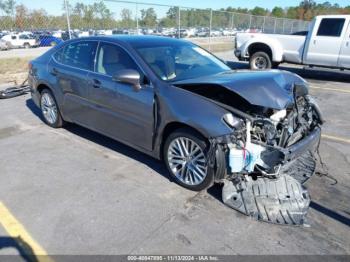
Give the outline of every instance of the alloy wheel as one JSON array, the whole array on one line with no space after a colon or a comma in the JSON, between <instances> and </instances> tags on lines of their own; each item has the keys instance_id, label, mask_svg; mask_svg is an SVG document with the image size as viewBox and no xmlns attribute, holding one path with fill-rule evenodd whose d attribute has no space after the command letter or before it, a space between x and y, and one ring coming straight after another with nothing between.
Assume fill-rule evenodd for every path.
<instances>
[{"instance_id":1,"label":"alloy wheel","mask_svg":"<svg viewBox=\"0 0 350 262\"><path fill-rule=\"evenodd\" d=\"M57 121L58 113L56 104L54 99L50 94L46 93L44 93L41 97L41 108L43 115L45 119L48 123L53 124Z\"/></svg>"},{"instance_id":2,"label":"alloy wheel","mask_svg":"<svg viewBox=\"0 0 350 262\"><path fill-rule=\"evenodd\" d=\"M167 155L169 166L172 173L178 180L185 184L192 186L197 185L203 182L207 175L207 160L205 155L201 147L197 143L190 139L185 137L178 137L171 142L168 148Z\"/></svg>"}]
</instances>

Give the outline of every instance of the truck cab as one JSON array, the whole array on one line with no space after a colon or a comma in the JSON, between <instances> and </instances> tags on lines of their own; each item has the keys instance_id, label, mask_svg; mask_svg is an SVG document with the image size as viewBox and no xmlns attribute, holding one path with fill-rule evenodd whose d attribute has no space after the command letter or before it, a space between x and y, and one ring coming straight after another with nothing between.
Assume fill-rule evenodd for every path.
<instances>
[{"instance_id":1,"label":"truck cab","mask_svg":"<svg viewBox=\"0 0 350 262\"><path fill-rule=\"evenodd\" d=\"M284 62L298 64L344 69L350 69L350 15L325 15L315 17L309 26L309 29L306 35L302 34L283 35L277 34L261 34L241 33L237 34L235 55L240 60L249 60L251 69L259 70L260 69L267 69L275 67Z\"/></svg>"},{"instance_id":2,"label":"truck cab","mask_svg":"<svg viewBox=\"0 0 350 262\"><path fill-rule=\"evenodd\" d=\"M336 15L332 16L318 16L312 21L311 28L312 28L307 37L303 54L303 64L325 66L329 67L350 68L350 15L346 16L342 15Z\"/></svg>"}]
</instances>

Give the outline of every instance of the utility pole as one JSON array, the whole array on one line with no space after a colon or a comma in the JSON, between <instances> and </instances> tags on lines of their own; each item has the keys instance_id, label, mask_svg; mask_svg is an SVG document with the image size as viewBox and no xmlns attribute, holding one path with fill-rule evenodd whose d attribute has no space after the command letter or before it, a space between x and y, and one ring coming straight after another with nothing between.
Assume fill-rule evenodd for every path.
<instances>
[{"instance_id":1,"label":"utility pole","mask_svg":"<svg viewBox=\"0 0 350 262\"><path fill-rule=\"evenodd\" d=\"M70 20L69 16L70 18L69 11L68 0L64 0L65 7L66 11L66 16L68 29L69 39L71 39L71 29L70 24Z\"/></svg>"},{"instance_id":2,"label":"utility pole","mask_svg":"<svg viewBox=\"0 0 350 262\"><path fill-rule=\"evenodd\" d=\"M181 9L179 5L178 10L178 36L179 40L181 37L181 31L180 33L181 27L181 10L180 12Z\"/></svg>"}]
</instances>

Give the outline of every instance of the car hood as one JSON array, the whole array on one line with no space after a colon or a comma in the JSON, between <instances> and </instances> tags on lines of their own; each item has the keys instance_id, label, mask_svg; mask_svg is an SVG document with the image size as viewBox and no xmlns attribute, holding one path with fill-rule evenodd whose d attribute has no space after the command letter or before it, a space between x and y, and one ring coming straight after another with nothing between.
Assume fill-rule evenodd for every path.
<instances>
[{"instance_id":1,"label":"car hood","mask_svg":"<svg viewBox=\"0 0 350 262\"><path fill-rule=\"evenodd\" d=\"M277 70L259 71L240 70L238 71L230 71L208 76L173 82L174 85L198 85L202 84L219 85L237 94L253 105L276 109L280 110L288 107L294 103L293 87L295 86L299 90L298 94L304 95L308 93L307 82L295 74L289 72Z\"/></svg>"}]
</instances>

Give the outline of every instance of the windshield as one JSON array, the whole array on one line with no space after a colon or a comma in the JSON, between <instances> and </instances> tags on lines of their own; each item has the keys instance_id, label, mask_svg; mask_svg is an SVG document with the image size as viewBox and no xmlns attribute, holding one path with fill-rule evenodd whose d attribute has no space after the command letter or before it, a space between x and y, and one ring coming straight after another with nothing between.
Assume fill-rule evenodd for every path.
<instances>
[{"instance_id":1,"label":"windshield","mask_svg":"<svg viewBox=\"0 0 350 262\"><path fill-rule=\"evenodd\" d=\"M215 74L222 72L231 70L226 64L200 47L188 43L178 44L171 44L162 46L142 47L136 48L138 52L159 78L165 81L178 81L183 80Z\"/></svg>"}]
</instances>

